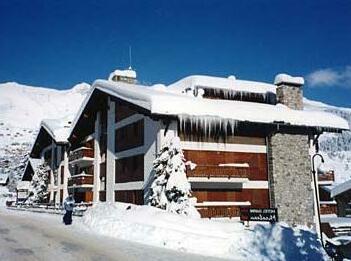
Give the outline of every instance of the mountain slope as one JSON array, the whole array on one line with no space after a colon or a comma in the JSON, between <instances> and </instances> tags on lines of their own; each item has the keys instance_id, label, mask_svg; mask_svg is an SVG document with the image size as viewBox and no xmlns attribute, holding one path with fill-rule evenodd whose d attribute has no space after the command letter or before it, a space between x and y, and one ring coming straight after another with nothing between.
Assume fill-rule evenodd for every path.
<instances>
[{"instance_id":1,"label":"mountain slope","mask_svg":"<svg viewBox=\"0 0 351 261\"><path fill-rule=\"evenodd\" d=\"M67 90L59 90L22 85L14 82L0 84L0 173L9 173L11 186L12 188L21 174L26 162L25 157L28 153L35 138L42 119L67 117L72 119L78 110L90 87L90 85L83 83L76 85L71 89Z\"/></svg>"}]
</instances>

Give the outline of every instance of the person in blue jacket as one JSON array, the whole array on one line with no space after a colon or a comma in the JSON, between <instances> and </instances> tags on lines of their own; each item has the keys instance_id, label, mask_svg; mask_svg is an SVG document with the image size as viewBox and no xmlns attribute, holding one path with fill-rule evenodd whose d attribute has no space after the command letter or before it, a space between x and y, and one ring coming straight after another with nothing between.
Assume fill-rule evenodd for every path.
<instances>
[{"instance_id":1,"label":"person in blue jacket","mask_svg":"<svg viewBox=\"0 0 351 261\"><path fill-rule=\"evenodd\" d=\"M64 221L65 225L69 225L72 224L72 215L75 203L75 201L72 194L68 194L70 195L65 199L64 204L65 213L63 219L63 223Z\"/></svg>"}]
</instances>

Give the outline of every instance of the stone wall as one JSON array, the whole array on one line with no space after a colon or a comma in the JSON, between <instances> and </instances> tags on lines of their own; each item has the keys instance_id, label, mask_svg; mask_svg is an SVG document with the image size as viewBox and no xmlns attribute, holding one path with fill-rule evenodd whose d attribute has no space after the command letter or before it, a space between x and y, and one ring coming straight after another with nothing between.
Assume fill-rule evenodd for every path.
<instances>
[{"instance_id":1,"label":"stone wall","mask_svg":"<svg viewBox=\"0 0 351 261\"><path fill-rule=\"evenodd\" d=\"M310 161L308 139L308 135L297 135L277 133L269 138L268 150L269 164L269 171L270 193L271 206L278 208L279 220L287 223L291 225L299 224L308 225L312 225L314 212L313 207L313 201L312 178L310 170Z\"/></svg>"},{"instance_id":2,"label":"stone wall","mask_svg":"<svg viewBox=\"0 0 351 261\"><path fill-rule=\"evenodd\" d=\"M291 86L283 84L278 86L277 85L276 93L278 102L283 104L293 109L302 110L303 108L303 94L302 87L300 86Z\"/></svg>"}]
</instances>

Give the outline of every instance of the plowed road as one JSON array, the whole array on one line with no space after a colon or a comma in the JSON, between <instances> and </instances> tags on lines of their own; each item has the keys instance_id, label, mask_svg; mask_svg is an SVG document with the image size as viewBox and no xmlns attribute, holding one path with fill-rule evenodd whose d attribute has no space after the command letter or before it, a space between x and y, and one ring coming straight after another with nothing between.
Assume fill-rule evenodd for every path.
<instances>
[{"instance_id":1,"label":"plowed road","mask_svg":"<svg viewBox=\"0 0 351 261\"><path fill-rule=\"evenodd\" d=\"M12 210L0 209L0 260L5 261L9 260L13 261L54 260L65 260L63 261L78 260L86 261L93 260L179 260L217 260L210 258L146 246L141 244L96 235L89 232L82 228L82 224L74 224L71 226L64 226L61 222L61 216L23 212Z\"/></svg>"}]
</instances>

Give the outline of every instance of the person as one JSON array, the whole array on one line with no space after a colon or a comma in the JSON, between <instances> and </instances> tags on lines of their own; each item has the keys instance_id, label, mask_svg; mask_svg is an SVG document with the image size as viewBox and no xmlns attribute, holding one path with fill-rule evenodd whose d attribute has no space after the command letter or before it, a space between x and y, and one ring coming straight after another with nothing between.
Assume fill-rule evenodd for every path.
<instances>
[{"instance_id":1,"label":"person","mask_svg":"<svg viewBox=\"0 0 351 261\"><path fill-rule=\"evenodd\" d=\"M68 194L70 195L65 199L64 204L65 213L63 219L63 223L64 221L65 225L71 225L72 223L72 215L74 207L75 202L72 194Z\"/></svg>"}]
</instances>

